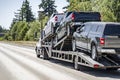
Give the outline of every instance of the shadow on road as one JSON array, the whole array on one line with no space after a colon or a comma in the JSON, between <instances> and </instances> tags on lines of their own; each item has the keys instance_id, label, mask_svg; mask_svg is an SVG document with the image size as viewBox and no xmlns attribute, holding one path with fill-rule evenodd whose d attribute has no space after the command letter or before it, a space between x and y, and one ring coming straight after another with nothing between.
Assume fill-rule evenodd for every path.
<instances>
[{"instance_id":1,"label":"shadow on road","mask_svg":"<svg viewBox=\"0 0 120 80\"><path fill-rule=\"evenodd\" d=\"M109 70L99 69L95 69L82 66L81 67L80 65L81 69L80 71L86 74L92 75L92 76L105 78L105 77L109 78L120 79L120 69L117 71L109 71L111 70L107 71ZM49 61L56 64L67 67L68 68L74 69L73 66L73 64L71 63L66 62L58 60L52 59L49 60Z\"/></svg>"},{"instance_id":2,"label":"shadow on road","mask_svg":"<svg viewBox=\"0 0 120 80\"><path fill-rule=\"evenodd\" d=\"M93 75L97 77L106 77L113 78L120 79L120 71L112 71L102 70L98 70L92 69L94 70L86 71L82 71L88 74Z\"/></svg>"}]
</instances>

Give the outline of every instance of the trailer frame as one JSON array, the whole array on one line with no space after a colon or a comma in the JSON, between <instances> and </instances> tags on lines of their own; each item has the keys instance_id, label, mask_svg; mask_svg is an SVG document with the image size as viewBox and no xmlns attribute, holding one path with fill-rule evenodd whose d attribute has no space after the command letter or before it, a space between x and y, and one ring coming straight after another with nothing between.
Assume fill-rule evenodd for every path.
<instances>
[{"instance_id":1,"label":"trailer frame","mask_svg":"<svg viewBox=\"0 0 120 80\"><path fill-rule=\"evenodd\" d=\"M71 35L69 26L67 31L67 35L62 38L61 40L56 42L56 44L52 44L54 43L53 39L54 35L50 35L48 38L50 40L47 40L47 38L48 37L46 37L42 39L41 40L41 51L39 51L39 54L43 56L43 59L49 59L51 58L64 61L69 62L74 64L74 68L78 70L80 68L79 65L80 65L93 68L100 69L111 69L118 70L116 69L120 68L120 62L119 60L119 62L115 61L115 59L110 59L107 55L103 55L101 59L102 60L96 61L94 60L88 55L83 52L77 51L76 52L69 50L64 50L62 49L65 43L63 42L68 38L72 39L70 35ZM60 48L58 50L57 47L59 44ZM74 23L70 25L74 26L74 24L77 25ZM79 24L80 26L81 22L80 24L78 23L76 23ZM120 57L119 59L120 60Z\"/></svg>"}]
</instances>

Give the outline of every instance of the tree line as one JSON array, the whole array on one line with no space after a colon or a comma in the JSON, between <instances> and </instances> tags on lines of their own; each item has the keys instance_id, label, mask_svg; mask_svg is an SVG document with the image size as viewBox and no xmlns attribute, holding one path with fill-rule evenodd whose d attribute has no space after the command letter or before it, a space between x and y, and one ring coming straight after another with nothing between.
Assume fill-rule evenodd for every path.
<instances>
[{"instance_id":1,"label":"tree line","mask_svg":"<svg viewBox=\"0 0 120 80\"><path fill-rule=\"evenodd\" d=\"M40 34L40 29L43 28L43 27L52 13L57 12L55 4L55 1L53 0L41 0L41 2L39 6L38 5L39 9L42 9L42 11L39 11L39 15L38 19L35 19L35 18L32 11L30 4L31 3L27 0L24 0L20 9L15 12L15 18L13 18L13 21L12 21L10 29L7 34L6 34L4 38L8 40L18 41L21 40L32 40L30 41L37 40L39 38Z\"/></svg>"},{"instance_id":2,"label":"tree line","mask_svg":"<svg viewBox=\"0 0 120 80\"><path fill-rule=\"evenodd\" d=\"M41 0L41 2L39 6L38 6L40 10L39 12L38 10L39 14L39 15L37 19L34 17L30 4L31 3L27 0L24 0L20 9L15 12L15 18L13 18L13 20L11 24L10 30L8 32L5 36L5 39L10 40L37 40L39 38L40 34L40 29L42 29L52 13L56 13L57 12L56 8L57 6L55 4L55 0ZM69 11L96 11L101 13L101 17L102 21L109 21L116 22L120 22L120 0L67 0L65 1L69 3L70 4L66 6L62 9L66 8L66 11L64 12Z\"/></svg>"},{"instance_id":3,"label":"tree line","mask_svg":"<svg viewBox=\"0 0 120 80\"><path fill-rule=\"evenodd\" d=\"M101 13L101 18L104 22L105 21L120 22L120 0L66 0L70 3L67 7L68 11L96 11Z\"/></svg>"},{"instance_id":4,"label":"tree line","mask_svg":"<svg viewBox=\"0 0 120 80\"><path fill-rule=\"evenodd\" d=\"M3 27L0 25L0 41L4 39L4 36L8 30Z\"/></svg>"}]
</instances>

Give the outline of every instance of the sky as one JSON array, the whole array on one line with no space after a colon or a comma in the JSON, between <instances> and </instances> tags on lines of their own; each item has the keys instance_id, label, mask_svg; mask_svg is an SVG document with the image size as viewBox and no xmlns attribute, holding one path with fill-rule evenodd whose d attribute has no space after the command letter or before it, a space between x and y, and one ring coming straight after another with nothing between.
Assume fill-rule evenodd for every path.
<instances>
[{"instance_id":1,"label":"sky","mask_svg":"<svg viewBox=\"0 0 120 80\"><path fill-rule=\"evenodd\" d=\"M18 11L16 10L19 10L21 8L22 4L22 2L25 0L0 0L0 25L5 28L8 29L9 29L9 28L14 17L14 13ZM30 6L32 6L32 11L36 18L38 17L38 13L39 9L38 5L41 3L41 0L27 0L30 2ZM57 7L57 11L60 13L64 12L63 11L62 7L63 9L63 7L68 5L69 4L65 1L67 0L55 0L55 4Z\"/></svg>"}]
</instances>

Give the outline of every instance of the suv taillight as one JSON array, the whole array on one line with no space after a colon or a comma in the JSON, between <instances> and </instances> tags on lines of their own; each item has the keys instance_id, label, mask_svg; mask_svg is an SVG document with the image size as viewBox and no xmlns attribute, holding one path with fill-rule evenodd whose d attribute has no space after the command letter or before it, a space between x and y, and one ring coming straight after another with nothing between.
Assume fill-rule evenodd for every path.
<instances>
[{"instance_id":1,"label":"suv taillight","mask_svg":"<svg viewBox=\"0 0 120 80\"><path fill-rule=\"evenodd\" d=\"M103 45L105 44L105 39L104 38L100 38L100 44Z\"/></svg>"},{"instance_id":2,"label":"suv taillight","mask_svg":"<svg viewBox=\"0 0 120 80\"><path fill-rule=\"evenodd\" d=\"M75 18L75 16L72 12L71 19L74 20Z\"/></svg>"},{"instance_id":3,"label":"suv taillight","mask_svg":"<svg viewBox=\"0 0 120 80\"><path fill-rule=\"evenodd\" d=\"M58 21L58 17L56 15L55 17L55 21Z\"/></svg>"}]
</instances>

